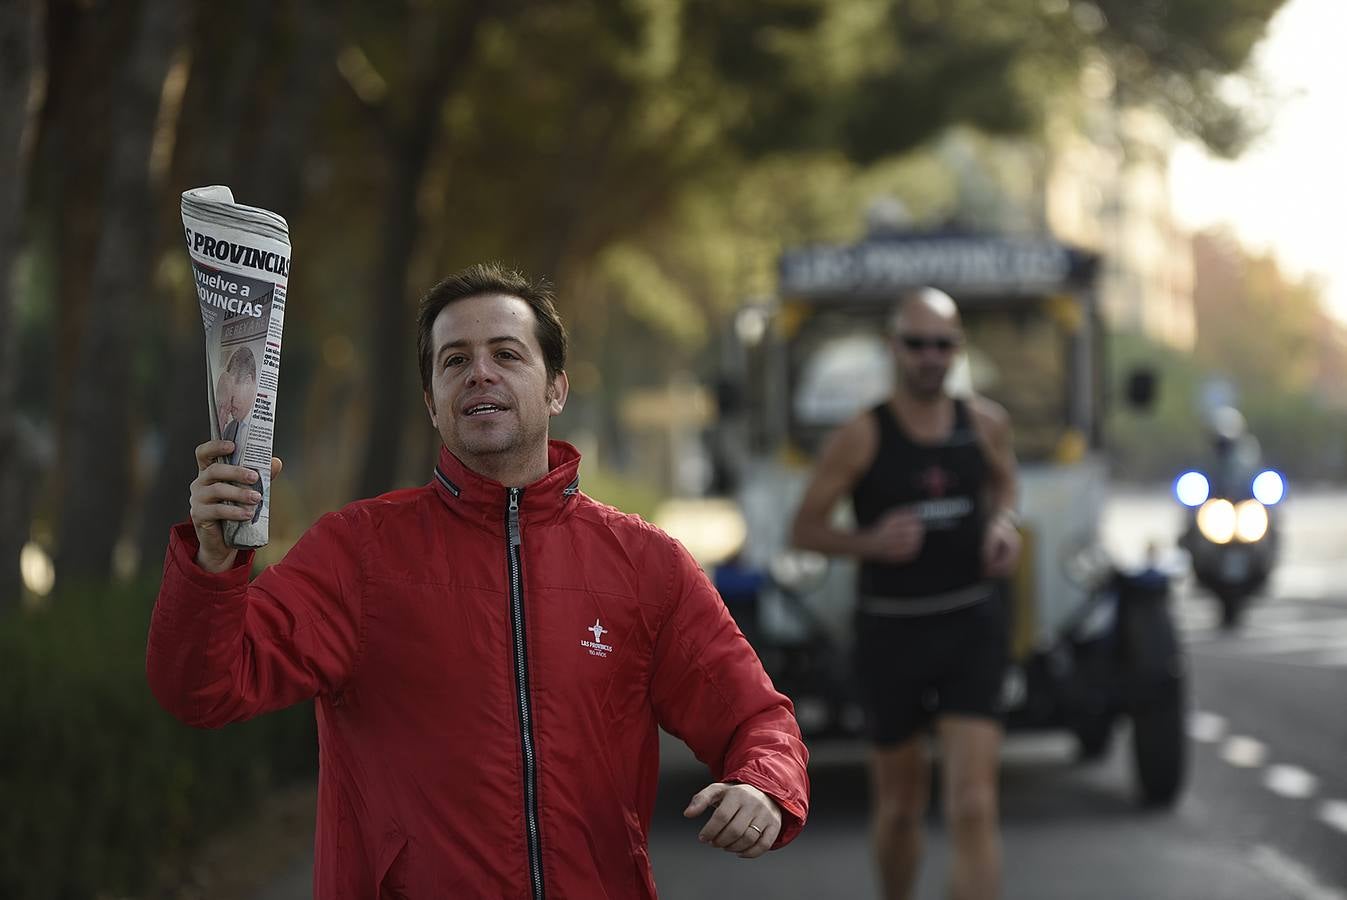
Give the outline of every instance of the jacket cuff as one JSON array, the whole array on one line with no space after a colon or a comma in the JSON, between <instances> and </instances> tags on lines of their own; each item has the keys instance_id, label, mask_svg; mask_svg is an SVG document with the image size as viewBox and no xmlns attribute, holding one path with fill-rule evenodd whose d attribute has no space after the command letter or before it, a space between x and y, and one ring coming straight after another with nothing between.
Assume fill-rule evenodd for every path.
<instances>
[{"instance_id":1,"label":"jacket cuff","mask_svg":"<svg viewBox=\"0 0 1347 900\"><path fill-rule=\"evenodd\" d=\"M188 521L176 525L171 529L167 558L166 576L171 575L186 582L202 593L216 595L232 594L248 583L255 551L251 548L239 550L234 564L228 569L219 573L211 573L201 568L196 562L195 558L199 549L199 543L192 522Z\"/></svg>"},{"instance_id":2,"label":"jacket cuff","mask_svg":"<svg viewBox=\"0 0 1347 900\"><path fill-rule=\"evenodd\" d=\"M789 843L802 831L807 817L807 807L794 792L784 790L778 781L748 766L722 779L727 783L742 783L757 788L778 804L782 815L782 827L771 849L777 849Z\"/></svg>"}]
</instances>

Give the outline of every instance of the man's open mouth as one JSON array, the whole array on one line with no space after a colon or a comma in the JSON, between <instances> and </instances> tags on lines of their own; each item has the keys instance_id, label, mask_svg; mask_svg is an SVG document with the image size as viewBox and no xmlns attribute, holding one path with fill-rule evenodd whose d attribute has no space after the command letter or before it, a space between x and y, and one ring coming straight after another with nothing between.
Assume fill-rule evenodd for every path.
<instances>
[{"instance_id":1,"label":"man's open mouth","mask_svg":"<svg viewBox=\"0 0 1347 900\"><path fill-rule=\"evenodd\" d=\"M470 417L504 411L507 408L491 403L480 403L467 408L465 414Z\"/></svg>"}]
</instances>

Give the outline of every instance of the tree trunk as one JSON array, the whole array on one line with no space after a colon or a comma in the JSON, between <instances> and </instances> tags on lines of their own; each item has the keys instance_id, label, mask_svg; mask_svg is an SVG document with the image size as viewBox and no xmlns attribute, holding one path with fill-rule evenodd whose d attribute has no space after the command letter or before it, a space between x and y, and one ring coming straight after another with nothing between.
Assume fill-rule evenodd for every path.
<instances>
[{"instance_id":1,"label":"tree trunk","mask_svg":"<svg viewBox=\"0 0 1347 900\"><path fill-rule=\"evenodd\" d=\"M371 374L372 416L357 497L372 497L393 487L402 442L402 432L417 380L410 376L416 369L409 303L408 273L418 230L416 196L424 170L424 159L418 165L412 153L394 161L393 184L389 190L383 219L381 259L376 274L374 325Z\"/></svg>"},{"instance_id":2,"label":"tree trunk","mask_svg":"<svg viewBox=\"0 0 1347 900\"><path fill-rule=\"evenodd\" d=\"M21 217L28 171L28 148L31 144L29 98L42 47L40 0L22 0L0 6L0 616L18 602L21 585L17 558L27 533L28 504L24 502L25 486L32 483L27 456L19 442L15 388L17 373L17 324L14 313L13 264L22 242Z\"/></svg>"},{"instance_id":3,"label":"tree trunk","mask_svg":"<svg viewBox=\"0 0 1347 900\"><path fill-rule=\"evenodd\" d=\"M256 156L238 170L239 195L245 203L260 205L278 212L294 224L294 218L301 206L303 182L301 171L316 114L336 71L334 62L337 43L336 4L323 0L302 0L294 4L287 27L294 30L294 41L280 91L269 114Z\"/></svg>"},{"instance_id":4,"label":"tree trunk","mask_svg":"<svg viewBox=\"0 0 1347 900\"><path fill-rule=\"evenodd\" d=\"M389 165L394 175L384 215L383 241L375 289L371 293L374 340L371 355L373 414L369 427L363 465L357 488L359 497L372 497L394 486L408 417L419 404L419 378L411 375L418 371L410 300L415 291L409 283L409 272L420 227L417 200L439 131L442 106L455 80L468 69L479 24L486 17L481 4L468 4L460 22L426 49L415 85L410 88L415 96L404 117L388 126Z\"/></svg>"},{"instance_id":5,"label":"tree trunk","mask_svg":"<svg viewBox=\"0 0 1347 900\"><path fill-rule=\"evenodd\" d=\"M44 24L45 59L61 61L46 67L45 92L29 173L27 211L28 244L36 264L53 272L47 296L36 299L56 308L56 328L50 360L33 360L34 364L48 363L47 379L36 379L42 396L20 398L25 405L35 403L41 417L39 427L49 434L58 449L54 467L49 460L38 513L52 519L69 467L63 455L69 447L63 431L68 425L75 364L87 314L93 260L98 237L106 164L114 124L107 112L114 108L119 79L107 75L120 69L125 47L130 44L132 17L121 13L110 4L89 4L74 0L47 0Z\"/></svg>"},{"instance_id":6,"label":"tree trunk","mask_svg":"<svg viewBox=\"0 0 1347 900\"><path fill-rule=\"evenodd\" d=\"M57 575L60 581L105 579L111 571L112 552L124 522L128 496L133 399L130 364L138 329L135 314L149 288L154 229L148 163L164 78L181 32L182 12L175 0L143 0L121 81L105 186L102 223L92 269L92 292L72 390L67 455L72 476L66 480L60 506Z\"/></svg>"}]
</instances>

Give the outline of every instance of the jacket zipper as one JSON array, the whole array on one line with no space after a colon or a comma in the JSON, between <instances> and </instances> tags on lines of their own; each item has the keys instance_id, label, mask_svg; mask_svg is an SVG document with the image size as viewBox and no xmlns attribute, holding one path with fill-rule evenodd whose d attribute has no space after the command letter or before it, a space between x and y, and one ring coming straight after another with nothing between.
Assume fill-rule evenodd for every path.
<instances>
[{"instance_id":1,"label":"jacket zipper","mask_svg":"<svg viewBox=\"0 0 1347 900\"><path fill-rule=\"evenodd\" d=\"M540 834L537 809L536 749L534 745L526 648L522 583L520 569L520 544L519 506L523 488L509 488L507 511L507 554L509 566L511 611L518 709L521 727L521 739L524 768L524 801L530 876L533 900L544 900Z\"/></svg>"}]
</instances>

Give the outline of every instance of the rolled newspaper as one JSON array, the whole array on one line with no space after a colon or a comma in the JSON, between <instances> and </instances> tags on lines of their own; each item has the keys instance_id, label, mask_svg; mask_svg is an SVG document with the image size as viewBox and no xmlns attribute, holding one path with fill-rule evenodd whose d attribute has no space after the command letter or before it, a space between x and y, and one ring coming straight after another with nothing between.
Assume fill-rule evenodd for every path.
<instances>
[{"instance_id":1,"label":"rolled newspaper","mask_svg":"<svg viewBox=\"0 0 1347 900\"><path fill-rule=\"evenodd\" d=\"M228 545L250 549L268 544L271 465L282 332L291 248L287 221L272 211L236 204L228 186L208 186L182 193L181 213L205 335L212 439L233 441L235 451L222 461L251 468L261 477L253 486L263 497L250 521L223 521L223 534Z\"/></svg>"}]
</instances>

